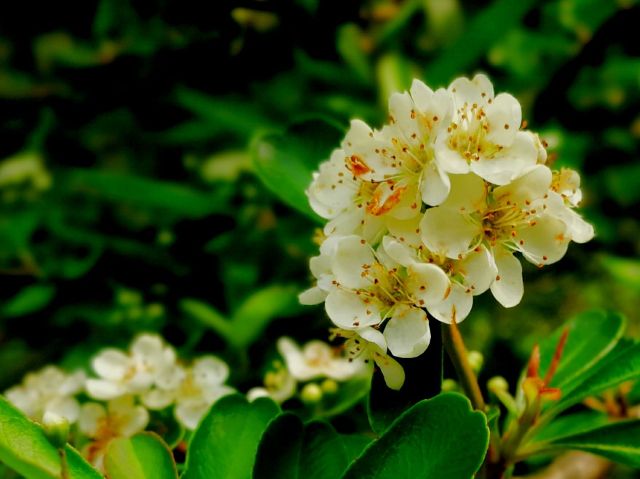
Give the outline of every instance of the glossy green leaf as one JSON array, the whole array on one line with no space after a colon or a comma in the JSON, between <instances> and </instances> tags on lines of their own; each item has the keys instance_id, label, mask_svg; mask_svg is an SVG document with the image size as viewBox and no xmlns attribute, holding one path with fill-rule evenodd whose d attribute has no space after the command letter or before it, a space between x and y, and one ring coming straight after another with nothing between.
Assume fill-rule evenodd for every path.
<instances>
[{"instance_id":1,"label":"glossy green leaf","mask_svg":"<svg viewBox=\"0 0 640 479\"><path fill-rule=\"evenodd\" d=\"M110 442L104 460L105 471L109 479L177 479L178 475L173 457L167 445L156 434L147 432L138 434L130 438L118 438Z\"/></svg>"},{"instance_id":2,"label":"glossy green leaf","mask_svg":"<svg viewBox=\"0 0 640 479\"><path fill-rule=\"evenodd\" d=\"M412 407L399 417L381 437L366 448L362 455L350 466L344 477L346 479L387 479L410 478L471 478L482 463L488 447L489 433L484 413L473 411L469 401L464 396L454 393L445 393L428 400L422 401Z\"/></svg>"},{"instance_id":3,"label":"glossy green leaf","mask_svg":"<svg viewBox=\"0 0 640 479\"><path fill-rule=\"evenodd\" d=\"M317 169L320 162L328 159L332 150L339 147L340 142L343 132L335 126L323 120L311 120L289 127L285 133L271 133L260 136L253 142L251 150L256 172L267 188L286 204L315 220L319 219L310 208L305 192L312 180L312 173Z\"/></svg>"},{"instance_id":4,"label":"glossy green leaf","mask_svg":"<svg viewBox=\"0 0 640 479\"><path fill-rule=\"evenodd\" d=\"M621 338L626 324L625 318L618 314L596 310L582 313L578 315L559 327L553 334L540 344L540 364L541 376L545 374L551 362L560 337L564 331L568 330L568 337L557 369L551 381L551 386L563 389L568 384L585 377L585 373L591 369L609 353Z\"/></svg>"},{"instance_id":5,"label":"glossy green leaf","mask_svg":"<svg viewBox=\"0 0 640 479\"><path fill-rule=\"evenodd\" d=\"M628 420L613 423L591 429L578 434L565 436L554 441L550 444L550 449L563 448L576 449L603 456L613 461L625 464L632 467L640 468L640 420Z\"/></svg>"},{"instance_id":6,"label":"glossy green leaf","mask_svg":"<svg viewBox=\"0 0 640 479\"><path fill-rule=\"evenodd\" d=\"M50 303L54 296L56 291L54 285L42 283L33 285L25 288L7 302L1 310L2 315L11 317L16 316L23 316L40 310Z\"/></svg>"},{"instance_id":7,"label":"glossy green leaf","mask_svg":"<svg viewBox=\"0 0 640 479\"><path fill-rule=\"evenodd\" d=\"M629 340L620 342L614 350L595 368L582 380L571 388L554 409L560 411L580 402L587 397L597 395L628 381L637 379L640 375L640 343Z\"/></svg>"},{"instance_id":8,"label":"glossy green leaf","mask_svg":"<svg viewBox=\"0 0 640 479\"><path fill-rule=\"evenodd\" d=\"M440 393L442 382L443 360L443 349L440 331L441 326L438 321L430 321L431 343L425 353L415 359L398 359L405 372L405 381L403 387L398 391L388 388L380 371L376 369L372 378L370 394L367 405L367 410L371 427L376 433L381 434L406 410L421 400L430 398Z\"/></svg>"},{"instance_id":9,"label":"glossy green leaf","mask_svg":"<svg viewBox=\"0 0 640 479\"><path fill-rule=\"evenodd\" d=\"M259 446L254 467L253 479L268 479L276 477L280 479L333 479L339 477L347 467L348 459L344 444L340 436L327 422L312 422L306 425L295 414L285 413L273 420L265 432Z\"/></svg>"},{"instance_id":10,"label":"glossy green leaf","mask_svg":"<svg viewBox=\"0 0 640 479\"><path fill-rule=\"evenodd\" d=\"M607 424L610 420L607 414L601 412L588 410L562 416L556 418L550 423L544 426L534 437L531 442L552 442L564 437L580 433Z\"/></svg>"},{"instance_id":11,"label":"glossy green leaf","mask_svg":"<svg viewBox=\"0 0 640 479\"><path fill-rule=\"evenodd\" d=\"M211 306L203 302L193 299L184 299L180 301L180 308L183 312L208 328L214 331L229 342L233 336L233 329L231 323L217 310Z\"/></svg>"},{"instance_id":12,"label":"glossy green leaf","mask_svg":"<svg viewBox=\"0 0 640 479\"><path fill-rule=\"evenodd\" d=\"M0 395L0 460L15 471L29 479L59 479L61 475L61 460L59 452L49 441L45 435L43 429L28 419ZM103 476L90 466L71 446L67 445L65 449L69 479L99 479Z\"/></svg>"},{"instance_id":13,"label":"glossy green leaf","mask_svg":"<svg viewBox=\"0 0 640 479\"><path fill-rule=\"evenodd\" d=\"M279 408L271 399L260 398L250 404L242 395L229 395L216 402L198 426L191 439L186 460L186 471L182 477L186 479L250 479L256 453L260 439L268 424L279 412Z\"/></svg>"}]
</instances>

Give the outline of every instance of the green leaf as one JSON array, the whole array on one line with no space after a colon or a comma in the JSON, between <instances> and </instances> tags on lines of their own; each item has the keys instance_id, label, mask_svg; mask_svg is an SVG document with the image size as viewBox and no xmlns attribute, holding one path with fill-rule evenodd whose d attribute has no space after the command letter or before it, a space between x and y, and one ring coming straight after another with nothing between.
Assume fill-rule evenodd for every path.
<instances>
[{"instance_id":1,"label":"green leaf","mask_svg":"<svg viewBox=\"0 0 640 479\"><path fill-rule=\"evenodd\" d=\"M509 30L517 26L522 18L532 7L535 2L531 0L523 0L516 2L509 0L496 0L481 11L465 26L463 34L459 37L428 65L425 74L430 86L436 87L451 80L454 76L469 69L498 41L502 39Z\"/></svg>"},{"instance_id":2,"label":"green leaf","mask_svg":"<svg viewBox=\"0 0 640 479\"><path fill-rule=\"evenodd\" d=\"M49 441L45 435L43 429L28 419L0 395L0 461L28 479L59 479L61 475L61 461L59 452ZM69 479L101 479L102 475L90 466L71 446L67 445L65 451L68 467Z\"/></svg>"},{"instance_id":3,"label":"green leaf","mask_svg":"<svg viewBox=\"0 0 640 479\"><path fill-rule=\"evenodd\" d=\"M153 433L145 432L136 435L130 438L118 438L110 442L104 460L105 470L109 479L178 479L176 465L170 450L160 437Z\"/></svg>"},{"instance_id":4,"label":"green leaf","mask_svg":"<svg viewBox=\"0 0 640 479\"><path fill-rule=\"evenodd\" d=\"M400 416L380 438L365 449L363 453L349 468L344 476L345 479L375 479L420 478L471 478L482 463L488 447L489 433L484 413L473 411L469 401L464 396L454 393L445 393L431 399L419 402Z\"/></svg>"},{"instance_id":5,"label":"green leaf","mask_svg":"<svg viewBox=\"0 0 640 479\"><path fill-rule=\"evenodd\" d=\"M380 434L386 430L396 418L402 414L405 410L422 400L435 396L441 392L443 361L443 350L441 338L441 327L439 321L430 321L431 333L431 342L426 352L417 358L411 359L398 359L405 372L405 381L403 387L398 391L388 388L380 371L375 371L372 380L371 389L367 406L367 410L371 427L376 433Z\"/></svg>"},{"instance_id":6,"label":"green leaf","mask_svg":"<svg viewBox=\"0 0 640 479\"><path fill-rule=\"evenodd\" d=\"M2 309L2 315L9 317L21 316L36 312L44 308L53 298L55 294L55 287L51 284L45 284L43 283L30 286L23 289L6 303Z\"/></svg>"},{"instance_id":7,"label":"green leaf","mask_svg":"<svg viewBox=\"0 0 640 479\"><path fill-rule=\"evenodd\" d=\"M226 204L220 201L215 192L208 193L191 188L178 183L169 182L134 176L127 174L100 170L78 169L70 169L60 176L65 180L67 189L93 193L107 200L132 204L136 206L156 209L172 213L176 215L196 218L205 216L209 214L221 214L227 212Z\"/></svg>"},{"instance_id":8,"label":"green leaf","mask_svg":"<svg viewBox=\"0 0 640 479\"><path fill-rule=\"evenodd\" d=\"M249 346L261 335L269 323L279 317L284 317L300 311L301 307L297 297L300 288L294 286L272 285L257 291L244 300L234 312L231 321L233 334L230 339L237 347L242 348Z\"/></svg>"},{"instance_id":9,"label":"green leaf","mask_svg":"<svg viewBox=\"0 0 640 479\"><path fill-rule=\"evenodd\" d=\"M614 350L595 368L577 384L573 384L568 392L553 409L554 411L563 410L580 402L587 397L596 395L613 388L627 381L637 379L640 375L640 343L629 340L620 342Z\"/></svg>"},{"instance_id":10,"label":"green leaf","mask_svg":"<svg viewBox=\"0 0 640 479\"><path fill-rule=\"evenodd\" d=\"M333 479L341 476L348 464L348 459L346 450L341 438L329 423L322 422L312 422L306 425L293 413L284 413L273 420L265 432L259 446L254 467L253 479L268 479L276 477L280 479Z\"/></svg>"},{"instance_id":11,"label":"green leaf","mask_svg":"<svg viewBox=\"0 0 640 479\"><path fill-rule=\"evenodd\" d=\"M203 302L193 299L182 299L179 304L182 311L186 314L217 333L228 342L232 341L233 335L233 328L231 323L217 310L213 307Z\"/></svg>"},{"instance_id":12,"label":"green leaf","mask_svg":"<svg viewBox=\"0 0 640 479\"><path fill-rule=\"evenodd\" d=\"M264 115L253 103L232 98L214 97L188 88L180 87L175 92L176 101L182 106L208 122L214 127L235 133L239 138L250 138L256 130L270 126L274 122L270 118Z\"/></svg>"},{"instance_id":13,"label":"green leaf","mask_svg":"<svg viewBox=\"0 0 640 479\"><path fill-rule=\"evenodd\" d=\"M339 143L343 133L339 128L323 120L311 120L292 126L284 133L271 133L260 136L253 141L251 149L253 159L257 174L270 191L286 204L318 222L318 217L310 208L305 192L312 180L312 173L317 169L320 162L327 159L333 149L339 147Z\"/></svg>"},{"instance_id":14,"label":"green leaf","mask_svg":"<svg viewBox=\"0 0 640 479\"><path fill-rule=\"evenodd\" d=\"M564 437L573 435L579 433L607 424L610 420L607 414L601 412L588 410L556 418L539 431L534 437L531 442L552 442Z\"/></svg>"},{"instance_id":15,"label":"green leaf","mask_svg":"<svg viewBox=\"0 0 640 479\"><path fill-rule=\"evenodd\" d=\"M363 34L360 28L356 24L348 23L341 26L337 33L337 49L343 59L353 71L357 75L365 81L371 78L371 67L367 56L363 48Z\"/></svg>"},{"instance_id":16,"label":"green leaf","mask_svg":"<svg viewBox=\"0 0 640 479\"><path fill-rule=\"evenodd\" d=\"M563 448L576 449L600 455L617 462L636 468L640 467L640 424L640 420L636 419L609 424L591 429L578 434L565 436L552 442L549 449Z\"/></svg>"},{"instance_id":17,"label":"green leaf","mask_svg":"<svg viewBox=\"0 0 640 479\"><path fill-rule=\"evenodd\" d=\"M540 344L540 364L541 376L544 376L551 362L560 337L564 331L568 329L568 337L557 370L553 377L550 386L562 389L569 384L585 377L585 373L591 369L609 353L621 338L626 325L626 319L618 314L596 310L582 313L573 318L561 326L548 338Z\"/></svg>"},{"instance_id":18,"label":"green leaf","mask_svg":"<svg viewBox=\"0 0 640 479\"><path fill-rule=\"evenodd\" d=\"M253 466L260 439L269 422L279 413L279 408L271 399L259 398L250 404L242 395L231 395L219 399L203 419L193 435L188 449L186 461L186 471L183 476L184 479L210 479L214 478L237 479L250 479Z\"/></svg>"}]
</instances>

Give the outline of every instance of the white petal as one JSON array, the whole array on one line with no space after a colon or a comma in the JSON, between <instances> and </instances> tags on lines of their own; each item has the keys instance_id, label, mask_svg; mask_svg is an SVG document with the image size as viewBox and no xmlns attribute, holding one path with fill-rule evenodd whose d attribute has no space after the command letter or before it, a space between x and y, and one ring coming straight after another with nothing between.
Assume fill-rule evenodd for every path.
<instances>
[{"instance_id":1,"label":"white petal","mask_svg":"<svg viewBox=\"0 0 640 479\"><path fill-rule=\"evenodd\" d=\"M99 428L99 424L106 415L106 410L102 405L94 402L90 402L82 405L79 416L78 425L79 428L82 433L90 437L95 437Z\"/></svg>"},{"instance_id":2,"label":"white petal","mask_svg":"<svg viewBox=\"0 0 640 479\"><path fill-rule=\"evenodd\" d=\"M372 354L374 360L376 364L380 369L384 377L385 383L391 389L396 390L400 390L405 380L405 374L401 365L396 361L382 351L375 349Z\"/></svg>"},{"instance_id":3,"label":"white petal","mask_svg":"<svg viewBox=\"0 0 640 479\"><path fill-rule=\"evenodd\" d=\"M131 352L133 355L142 359L148 358L150 362L155 362L158 357L161 356L164 348L164 344L161 338L155 335L147 334L142 334L135 339L131 346Z\"/></svg>"},{"instance_id":4,"label":"white petal","mask_svg":"<svg viewBox=\"0 0 640 479\"><path fill-rule=\"evenodd\" d=\"M57 397L48 402L45 406L45 413L49 412L66 419L71 425L78 419L80 411L80 405L76 399L69 397Z\"/></svg>"},{"instance_id":5,"label":"white petal","mask_svg":"<svg viewBox=\"0 0 640 479\"><path fill-rule=\"evenodd\" d=\"M416 106L420 112L431 111L432 102L432 98L434 93L427 85L418 79L414 79L411 86L410 91L411 96Z\"/></svg>"},{"instance_id":6,"label":"white petal","mask_svg":"<svg viewBox=\"0 0 640 479\"><path fill-rule=\"evenodd\" d=\"M419 231L421 216L417 216L409 220L399 220L392 218L387 219L386 224L390 234L403 244L405 244L413 248L419 248L422 243L420 236L420 231Z\"/></svg>"},{"instance_id":7,"label":"white petal","mask_svg":"<svg viewBox=\"0 0 640 479\"><path fill-rule=\"evenodd\" d=\"M214 356L203 356L194 361L192 368L192 371L194 382L204 389L209 388L213 388L225 382L229 375L229 368L225 362Z\"/></svg>"},{"instance_id":8,"label":"white petal","mask_svg":"<svg viewBox=\"0 0 640 479\"><path fill-rule=\"evenodd\" d=\"M526 132L518 132L515 137L513 143L499 152L488 157L481 156L479 160L471 162L471 170L475 173L491 183L498 185L504 185L521 175L530 168L536 165L538 153L532 136Z\"/></svg>"},{"instance_id":9,"label":"white petal","mask_svg":"<svg viewBox=\"0 0 640 479\"><path fill-rule=\"evenodd\" d=\"M498 270L498 274L495 281L491 284L491 292L497 301L507 308L515 306L521 301L524 291L522 275L522 267L519 260L510 252L497 247L494 251L494 259Z\"/></svg>"},{"instance_id":10,"label":"white petal","mask_svg":"<svg viewBox=\"0 0 640 479\"><path fill-rule=\"evenodd\" d=\"M471 310L473 302L473 297L471 293L466 291L466 288L456 283L452 283L451 290L445 300L436 304L429 308L429 313L439 321L450 324L455 319L456 323L459 323L467 317Z\"/></svg>"},{"instance_id":11,"label":"white petal","mask_svg":"<svg viewBox=\"0 0 640 479\"><path fill-rule=\"evenodd\" d=\"M93 398L103 400L110 400L121 396L127 393L127 388L121 383L106 380L94 379L88 379L86 383L86 389L88 394Z\"/></svg>"},{"instance_id":12,"label":"white petal","mask_svg":"<svg viewBox=\"0 0 640 479\"><path fill-rule=\"evenodd\" d=\"M429 162L424 168L421 180L421 193L422 201L428 205L432 206L436 206L442 203L448 197L451 187L451 183L447 174L440 170L435 162Z\"/></svg>"},{"instance_id":13,"label":"white petal","mask_svg":"<svg viewBox=\"0 0 640 479\"><path fill-rule=\"evenodd\" d=\"M486 136L487 140L498 145L507 146L512 144L516 134L520 127L522 120L522 114L519 102L511 95L507 93L501 93L494 98L491 104L486 107L485 111L490 130Z\"/></svg>"},{"instance_id":14,"label":"white petal","mask_svg":"<svg viewBox=\"0 0 640 479\"><path fill-rule=\"evenodd\" d=\"M192 400L188 401L181 401L176 407L174 413L177 420L186 428L190 430L195 430L203 416L206 414L210 407L210 405L203 401L195 401Z\"/></svg>"},{"instance_id":15,"label":"white petal","mask_svg":"<svg viewBox=\"0 0 640 479\"><path fill-rule=\"evenodd\" d=\"M443 206L469 214L478 211L483 211L486 207L487 187L484 180L475 174L470 173L462 175L450 175L451 187L450 193L443 205Z\"/></svg>"},{"instance_id":16,"label":"white petal","mask_svg":"<svg viewBox=\"0 0 640 479\"><path fill-rule=\"evenodd\" d=\"M149 412L142 406L138 405L128 411L125 417L126 419L120 422L120 434L125 437L130 437L139 432L144 430L149 421Z\"/></svg>"},{"instance_id":17,"label":"white petal","mask_svg":"<svg viewBox=\"0 0 640 479\"><path fill-rule=\"evenodd\" d=\"M489 289L497 274L497 269L490 253L485 246L480 246L469 253L461 260L456 265L455 273L460 273L464 278L464 286L469 289L472 295L478 295Z\"/></svg>"},{"instance_id":18,"label":"white petal","mask_svg":"<svg viewBox=\"0 0 640 479\"><path fill-rule=\"evenodd\" d=\"M260 387L255 387L250 389L247 393L247 397L248 401L252 402L257 399L261 397L270 397L269 392L267 389Z\"/></svg>"},{"instance_id":19,"label":"white petal","mask_svg":"<svg viewBox=\"0 0 640 479\"><path fill-rule=\"evenodd\" d=\"M549 191L552 179L552 174L550 169L543 165L536 165L524 174L510 183L506 185L495 188L493 193L495 200L503 204L508 202L522 206L527 205L545 196Z\"/></svg>"},{"instance_id":20,"label":"white petal","mask_svg":"<svg viewBox=\"0 0 640 479\"><path fill-rule=\"evenodd\" d=\"M176 396L176 392L171 390L163 390L157 388L147 392L141 396L142 403L148 408L152 410L160 410L165 408L171 405L175 400Z\"/></svg>"},{"instance_id":21,"label":"white petal","mask_svg":"<svg viewBox=\"0 0 640 479\"><path fill-rule=\"evenodd\" d=\"M406 286L412 297L417 300L421 301L420 306L429 307L444 300L450 288L450 280L444 271L438 266L434 264L424 263L415 263L407 266L407 273Z\"/></svg>"},{"instance_id":22,"label":"white petal","mask_svg":"<svg viewBox=\"0 0 640 479\"><path fill-rule=\"evenodd\" d=\"M438 166L442 171L453 174L467 174L470 170L470 166L466 159L462 157L458 151L450 148L448 144L448 135L444 134L440 134L437 138L434 147L435 160L436 160Z\"/></svg>"},{"instance_id":23,"label":"white petal","mask_svg":"<svg viewBox=\"0 0 640 479\"><path fill-rule=\"evenodd\" d=\"M358 236L353 235L342 238L339 242L336 249L335 255L332 259L332 268L337 281L342 285L354 289L367 287L371 285L371 280L362 273L376 262L371 248L367 242Z\"/></svg>"},{"instance_id":24,"label":"white petal","mask_svg":"<svg viewBox=\"0 0 640 479\"><path fill-rule=\"evenodd\" d=\"M571 222L568 226L569 232L573 241L579 243L584 243L590 241L594 237L595 233L593 226L587 222L579 215L575 212L569 209L569 214L572 218Z\"/></svg>"},{"instance_id":25,"label":"white petal","mask_svg":"<svg viewBox=\"0 0 640 479\"><path fill-rule=\"evenodd\" d=\"M481 225L473 223L456 210L445 208L441 206L432 208L426 211L420 224L421 236L423 243L429 250L446 256L450 258L456 259L470 250L477 236L482 233Z\"/></svg>"},{"instance_id":26,"label":"white petal","mask_svg":"<svg viewBox=\"0 0 640 479\"><path fill-rule=\"evenodd\" d=\"M280 337L277 342L277 348L279 352L284 359L288 370L295 379L302 381L306 381L311 379L320 375L320 372L318 368L311 367L303 355L302 351L294 341L287 337ZM317 343L320 343L328 348L328 346L318 340ZM330 355L330 351L328 350L326 355Z\"/></svg>"},{"instance_id":27,"label":"white petal","mask_svg":"<svg viewBox=\"0 0 640 479\"><path fill-rule=\"evenodd\" d=\"M394 261L403 266L407 266L416 262L417 258L416 250L406 244L401 242L390 236L385 236L382 242L382 246L386 254Z\"/></svg>"},{"instance_id":28,"label":"white petal","mask_svg":"<svg viewBox=\"0 0 640 479\"><path fill-rule=\"evenodd\" d=\"M520 239L520 250L528 261L540 266L553 263L562 258L566 252L571 238L570 234L567 230L567 225L561 220L550 215L544 215L537 218L531 226L518 230L518 236Z\"/></svg>"},{"instance_id":29,"label":"white petal","mask_svg":"<svg viewBox=\"0 0 640 479\"><path fill-rule=\"evenodd\" d=\"M384 335L389 348L393 355L397 357L408 358L413 358L422 354L427 348L431 338L429 326L426 313L422 310L417 308L404 308L393 316L386 325L384 331Z\"/></svg>"},{"instance_id":30,"label":"white petal","mask_svg":"<svg viewBox=\"0 0 640 479\"><path fill-rule=\"evenodd\" d=\"M387 347L386 340L382 332L377 329L371 327L367 327L358 330L358 335L363 339L369 343L380 349L380 351L386 353Z\"/></svg>"},{"instance_id":31,"label":"white petal","mask_svg":"<svg viewBox=\"0 0 640 479\"><path fill-rule=\"evenodd\" d=\"M331 292L327 297L325 304L326 311L330 319L338 326L347 330L357 328L376 325L380 322L380 312L374 305L365 303L360 296L353 293L341 290L337 290Z\"/></svg>"},{"instance_id":32,"label":"white petal","mask_svg":"<svg viewBox=\"0 0 640 479\"><path fill-rule=\"evenodd\" d=\"M420 133L418 123L416 120L416 108L409 94L405 92L406 93L393 93L389 99L389 112L395 121L405 138L411 138L413 134L417 137Z\"/></svg>"},{"instance_id":33,"label":"white petal","mask_svg":"<svg viewBox=\"0 0 640 479\"><path fill-rule=\"evenodd\" d=\"M128 355L117 349L105 349L95 356L92 362L92 366L95 372L102 378L110 380L119 380L123 378L132 364L132 363Z\"/></svg>"},{"instance_id":34,"label":"white petal","mask_svg":"<svg viewBox=\"0 0 640 479\"><path fill-rule=\"evenodd\" d=\"M328 293L318 287L313 287L304 291L298 295L298 299L301 304L306 305L313 305L323 303Z\"/></svg>"}]
</instances>

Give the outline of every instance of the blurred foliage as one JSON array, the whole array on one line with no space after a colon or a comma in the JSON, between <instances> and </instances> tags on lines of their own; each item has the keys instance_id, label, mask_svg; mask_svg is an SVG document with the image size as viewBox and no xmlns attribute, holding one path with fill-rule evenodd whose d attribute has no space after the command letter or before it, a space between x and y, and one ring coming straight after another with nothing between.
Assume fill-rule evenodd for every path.
<instances>
[{"instance_id":1,"label":"blurred foliage","mask_svg":"<svg viewBox=\"0 0 640 479\"><path fill-rule=\"evenodd\" d=\"M556 165L579 168L585 193L583 214L596 225L597 238L585 246L572 246L564 260L543 270L526 268L526 294L520 306L506 311L485 294L462 329L471 347L485 353L487 377L498 373L514 379L532 346L572 314L592 307L620 310L629 317L631 334L639 336L640 246L640 47L634 31L640 19L640 7L632 0L463 1L453 0L375 0L337 3L312 0L209 2L157 0L103 0L75 5L73 17L55 3L40 4L36 15L30 2L21 3L0 18L0 159L0 353L2 390L15 382L28 370L53 361L85 366L89 354L105 343L123 347L138 330L158 330L186 354L212 350L226 357L240 386L260 383L260 367L273 353L275 339L284 333L303 339L327 336L322 308L297 308L294 294L308 285L307 259L317 251L312 236L317 225L304 200L292 191L285 205L264 187L288 189L287 180L305 178L338 141L351 118L361 118L377 126L383 120L388 93L407 87L413 77L424 78L434 89L461 75L485 70L500 89L519 97L527 123L547 141ZM289 178L264 178L264 162L287 162L291 156L303 156L306 169L292 169Z\"/></svg>"}]
</instances>

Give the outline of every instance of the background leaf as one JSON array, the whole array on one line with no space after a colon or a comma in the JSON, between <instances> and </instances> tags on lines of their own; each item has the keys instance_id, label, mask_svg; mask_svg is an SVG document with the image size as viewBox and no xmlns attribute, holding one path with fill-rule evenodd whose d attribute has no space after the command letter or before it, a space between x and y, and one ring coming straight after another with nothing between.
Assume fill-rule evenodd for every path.
<instances>
[{"instance_id":1,"label":"background leaf","mask_svg":"<svg viewBox=\"0 0 640 479\"><path fill-rule=\"evenodd\" d=\"M323 120L311 120L292 126L284 133L269 133L258 137L252 144L252 154L257 174L270 191L288 205L313 219L318 221L318 217L309 206L305 191L311 182L312 178L312 172L316 170L320 162L327 159L333 149L338 147L343 132L333 125Z\"/></svg>"}]
</instances>

